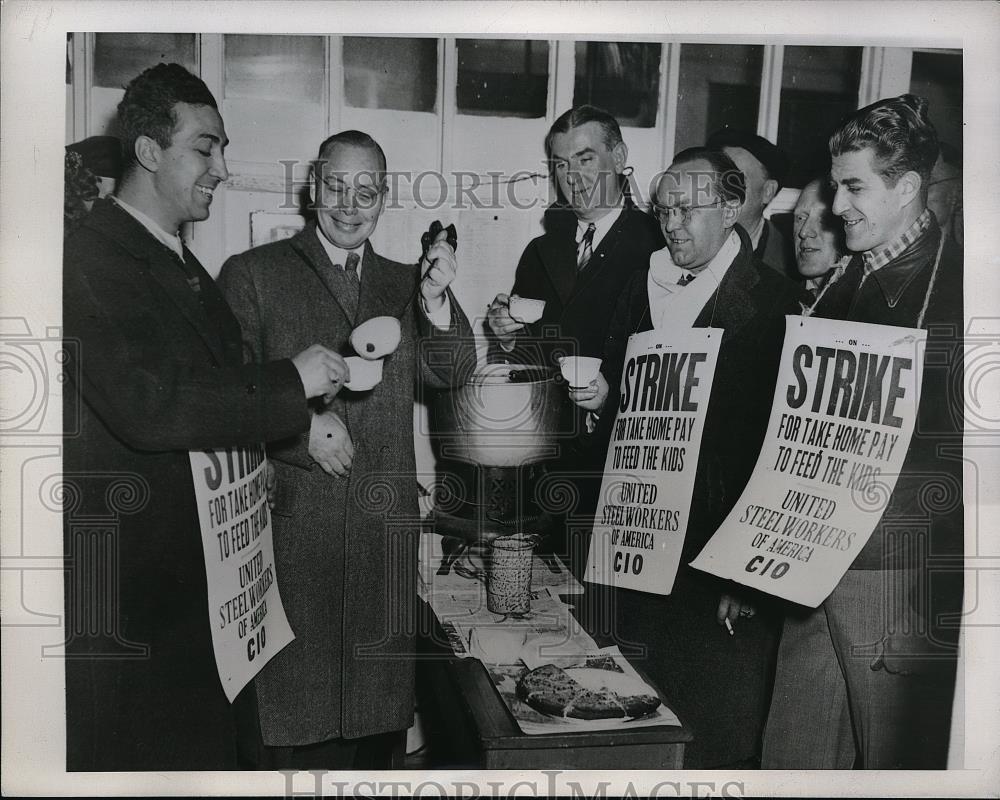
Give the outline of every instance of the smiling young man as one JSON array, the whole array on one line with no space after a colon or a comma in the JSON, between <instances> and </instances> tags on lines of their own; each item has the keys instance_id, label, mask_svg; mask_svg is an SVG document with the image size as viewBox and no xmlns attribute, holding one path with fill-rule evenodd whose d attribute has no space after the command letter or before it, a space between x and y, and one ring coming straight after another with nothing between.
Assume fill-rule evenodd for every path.
<instances>
[{"instance_id":1,"label":"smiling young man","mask_svg":"<svg viewBox=\"0 0 1000 800\"><path fill-rule=\"evenodd\" d=\"M298 235L232 256L223 267L219 282L243 327L244 346L257 359L281 358L304 341L318 340L338 352L354 354L349 335L357 325L378 316L399 317L402 341L384 360L381 382L366 391L343 391L331 403L315 406L310 431L273 444L268 451L279 477L273 519L277 579L295 640L270 661L254 681L257 701L243 739L256 768L389 768L391 750L411 723L414 711L417 535L411 521L418 518L413 416L416 384L438 389L453 385L476 361L470 326L449 288L458 267L455 253L442 232L420 265L396 263L377 254L369 241L385 206L386 160L381 146L365 132L344 130L323 141L313 166L312 198L315 217Z\"/></svg>"},{"instance_id":2,"label":"smiling young man","mask_svg":"<svg viewBox=\"0 0 1000 800\"><path fill-rule=\"evenodd\" d=\"M844 222L847 247L853 254L845 272L816 305L816 316L928 330L917 422L897 483L878 526L837 587L818 609L789 609L782 634L774 695L765 741L763 768L943 769L946 765L962 596L961 558L963 553L962 454L962 384L962 257L952 242L942 240L940 227L926 205L929 178L939 149L924 99L906 95L877 102L853 114L831 136L833 210Z\"/></svg>"},{"instance_id":3,"label":"smiling young man","mask_svg":"<svg viewBox=\"0 0 1000 800\"><path fill-rule=\"evenodd\" d=\"M96 202L90 214L66 240L64 252L64 330L73 382L64 394L65 423L66 651L67 763L68 771L235 769L237 764L235 719L217 673L211 633L204 556L188 451L244 445L290 436L309 428L307 398L338 393L347 373L340 355L312 343L274 362L244 365L239 325L212 279L179 238L182 224L208 218L214 192L228 175L223 151L228 140L215 100L202 81L177 64L159 64L130 82L117 111L126 169L114 198Z\"/></svg>"}]
</instances>

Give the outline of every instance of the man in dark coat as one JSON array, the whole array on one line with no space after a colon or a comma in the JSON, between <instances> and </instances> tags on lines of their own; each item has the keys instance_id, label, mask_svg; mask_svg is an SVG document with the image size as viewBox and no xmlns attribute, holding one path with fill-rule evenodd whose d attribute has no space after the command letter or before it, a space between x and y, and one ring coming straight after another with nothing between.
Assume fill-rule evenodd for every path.
<instances>
[{"instance_id":1,"label":"man in dark coat","mask_svg":"<svg viewBox=\"0 0 1000 800\"><path fill-rule=\"evenodd\" d=\"M456 273L455 253L442 234L429 249L422 265L395 263L376 254L369 242L382 210L386 189L384 153L370 135L346 130L323 142L314 169L313 196L317 219L292 239L264 245L227 260L219 281L243 327L245 347L254 360L280 358L313 339L345 354L352 352L349 337L356 326L376 316L399 317L402 335L398 348L385 357L381 382L370 390L343 392L329 405L315 407L310 431L273 444L269 450L278 474L278 491L273 512L277 578L295 640L272 660L255 680L262 745L258 765L267 768L387 767L393 741L411 724L414 710L414 648L419 521L413 431L414 385L445 388L476 364L470 326L448 287Z\"/></svg>"},{"instance_id":2,"label":"man in dark coat","mask_svg":"<svg viewBox=\"0 0 1000 800\"><path fill-rule=\"evenodd\" d=\"M632 274L648 267L650 253L663 248L663 239L655 220L634 206L625 179L628 151L616 119L603 110L584 105L565 112L554 122L545 140L545 151L556 182L557 202L544 213L545 233L528 243L519 261L511 294L498 294L488 312L488 326L498 348L514 363L537 363L552 367L556 352L600 357L615 300ZM542 318L531 325L512 319L509 310L510 295L544 300L546 304ZM550 345L545 334L555 334L559 342Z\"/></svg>"},{"instance_id":3,"label":"man in dark coat","mask_svg":"<svg viewBox=\"0 0 1000 800\"><path fill-rule=\"evenodd\" d=\"M742 175L727 155L704 147L681 151L658 183L655 207L668 247L652 257L649 271L635 274L619 298L607 338L601 375L590 387L570 392L581 408L602 413L596 435L605 450L615 416L613 403L605 403L611 385L616 398L629 335L654 329L713 327L723 330L710 402L706 414L688 524L679 568L671 594L665 596L624 589L615 590L616 638L623 650L667 693L682 720L693 729L695 739L685 750L685 768L752 766L756 759L769 698L778 623L773 606L766 597L688 566L734 506L756 463L769 415L787 315L799 313L800 288L755 259L748 235L735 221L745 192ZM728 619L736 634L730 635L724 625Z\"/></svg>"},{"instance_id":4,"label":"man in dark coat","mask_svg":"<svg viewBox=\"0 0 1000 800\"><path fill-rule=\"evenodd\" d=\"M214 189L228 177L223 151L228 140L214 99L203 82L176 64L160 64L133 80L119 106L119 122L125 147L126 171L115 199L98 201L80 228L66 240L64 262L64 324L68 351L79 356L67 366L74 383L66 394L65 484L67 770L74 771L217 770L237 767L234 717L217 673L211 635L204 557L188 450L256 444L308 428L307 397L336 392L347 371L342 357L318 346L271 363L244 366L239 325L213 281L177 235L183 222L207 219Z\"/></svg>"},{"instance_id":5,"label":"man in dark coat","mask_svg":"<svg viewBox=\"0 0 1000 800\"><path fill-rule=\"evenodd\" d=\"M836 188L832 209L844 221L847 247L854 254L844 273L820 299L813 313L828 318L928 330L917 422L897 483L879 524L837 587L819 608L789 610L784 627L764 753L764 768L847 769L945 769L962 601L963 514L962 479L962 387L962 253L953 240L947 240L926 204L929 179L939 150L924 98L905 95L880 101L853 114L830 138L831 176Z\"/></svg>"},{"instance_id":6,"label":"man in dark coat","mask_svg":"<svg viewBox=\"0 0 1000 800\"><path fill-rule=\"evenodd\" d=\"M763 213L782 187L788 171L788 158L782 150L765 138L749 131L725 127L711 134L706 143L707 147L721 150L732 159L745 177L747 195L737 221L750 236L754 254L761 262L790 279L797 280L798 275L789 238L774 219L765 219Z\"/></svg>"},{"instance_id":7,"label":"man in dark coat","mask_svg":"<svg viewBox=\"0 0 1000 800\"><path fill-rule=\"evenodd\" d=\"M665 245L658 226L651 216L635 207L628 190L626 175L628 151L615 117L598 108L586 105L569 109L553 123L544 144L557 192L557 202L545 212L545 233L528 243L519 261L511 294L498 294L488 311L488 324L494 343L492 358L555 367L558 355L600 356L615 301L630 277L648 267L650 254ZM588 519L594 508L604 456L586 445L584 416L567 403L562 418L563 434L559 458L549 466L550 473L570 481L579 500L556 529L547 546L569 558L571 567L580 575L585 561ZM509 304L511 295L546 301L543 314L538 321L530 325L511 318Z\"/></svg>"}]
</instances>

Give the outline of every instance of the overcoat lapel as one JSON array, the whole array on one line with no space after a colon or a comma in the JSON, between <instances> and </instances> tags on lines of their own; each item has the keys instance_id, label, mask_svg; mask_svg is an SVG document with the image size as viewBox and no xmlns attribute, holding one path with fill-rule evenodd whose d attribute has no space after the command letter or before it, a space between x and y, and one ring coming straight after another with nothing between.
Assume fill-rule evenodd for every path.
<instances>
[{"instance_id":1,"label":"overcoat lapel","mask_svg":"<svg viewBox=\"0 0 1000 800\"><path fill-rule=\"evenodd\" d=\"M398 268L388 268L384 266L369 242L366 241L362 258L360 300L356 319L358 324L376 316L386 315L405 318L410 309L403 306L413 293L416 268L412 273Z\"/></svg>"},{"instance_id":2,"label":"overcoat lapel","mask_svg":"<svg viewBox=\"0 0 1000 800\"><path fill-rule=\"evenodd\" d=\"M542 264L552 284L564 309L574 292L577 278L576 246L573 234L575 227L568 227L557 237L543 237L539 242L539 249Z\"/></svg>"},{"instance_id":3,"label":"overcoat lapel","mask_svg":"<svg viewBox=\"0 0 1000 800\"><path fill-rule=\"evenodd\" d=\"M149 231L129 214L108 201L100 209L96 207L87 221L117 242L142 264L140 268L158 285L199 335L220 364L226 363L226 355L219 331L213 327L199 301L198 296L191 288L184 274L184 267L179 263L175 254L152 236ZM186 257L191 259L203 284L212 279L190 252L185 249Z\"/></svg>"},{"instance_id":4,"label":"overcoat lapel","mask_svg":"<svg viewBox=\"0 0 1000 800\"><path fill-rule=\"evenodd\" d=\"M304 230L291 239L291 245L309 267L317 276L342 311L348 324L353 327L357 316L357 306L354 299L354 291L349 278L344 270L334 266L318 239L319 233L315 223L309 223Z\"/></svg>"},{"instance_id":5,"label":"overcoat lapel","mask_svg":"<svg viewBox=\"0 0 1000 800\"><path fill-rule=\"evenodd\" d=\"M741 329L755 318L756 308L751 290L759 280L754 265L748 237L741 236L741 247L734 262L724 277L719 287L702 309L695 321L694 327L720 327L724 329L722 340L723 344L738 334Z\"/></svg>"},{"instance_id":6,"label":"overcoat lapel","mask_svg":"<svg viewBox=\"0 0 1000 800\"><path fill-rule=\"evenodd\" d=\"M581 291L603 271L606 267L608 257L614 252L620 243L626 218L630 212L628 206L619 213L618 218L603 238L594 252L586 268L579 272L573 293L575 295Z\"/></svg>"}]
</instances>

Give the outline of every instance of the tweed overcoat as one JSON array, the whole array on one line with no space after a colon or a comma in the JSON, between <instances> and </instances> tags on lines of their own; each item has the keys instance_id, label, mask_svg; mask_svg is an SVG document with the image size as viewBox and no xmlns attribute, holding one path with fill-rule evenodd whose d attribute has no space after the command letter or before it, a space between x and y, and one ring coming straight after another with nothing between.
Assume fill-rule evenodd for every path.
<instances>
[{"instance_id":1,"label":"tweed overcoat","mask_svg":"<svg viewBox=\"0 0 1000 800\"><path fill-rule=\"evenodd\" d=\"M302 383L291 361L243 366L240 327L214 282L189 251L184 253L188 271L200 278L201 294L193 292L178 257L127 213L109 201L98 201L83 225L66 240L64 258L64 332L70 381L64 394L65 436L64 448L67 644L67 770L212 770L236 768L235 721L217 674L211 638L204 559L188 450L246 445L291 435L308 428L309 418Z\"/></svg>"},{"instance_id":2,"label":"tweed overcoat","mask_svg":"<svg viewBox=\"0 0 1000 800\"><path fill-rule=\"evenodd\" d=\"M419 522L413 432L414 398L426 387L446 388L476 362L470 326L453 296L449 331L434 330L412 297L419 274L417 266L400 264L378 256L367 242L362 256L360 298L355 312L345 297L347 275L329 262L314 222L310 224L293 238L265 245L228 259L219 282L243 327L245 349L252 360L284 357L315 341L345 355L352 354L348 338L355 325L374 316L402 314L402 342L385 361L382 382L366 393L341 390L332 404L350 432L356 452L349 477L330 477L308 455L308 432L273 444L268 450L278 474L278 499L273 511L277 580L285 608L296 639L268 664L255 681L263 744L275 746L305 745L338 737L352 738L408 728L414 706L414 646Z\"/></svg>"}]
</instances>

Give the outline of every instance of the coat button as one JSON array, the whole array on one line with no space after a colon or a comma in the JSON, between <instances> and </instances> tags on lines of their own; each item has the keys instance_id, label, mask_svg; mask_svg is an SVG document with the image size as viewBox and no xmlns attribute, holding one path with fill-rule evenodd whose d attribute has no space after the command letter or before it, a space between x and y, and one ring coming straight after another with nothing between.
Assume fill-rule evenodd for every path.
<instances>
[{"instance_id":1,"label":"coat button","mask_svg":"<svg viewBox=\"0 0 1000 800\"><path fill-rule=\"evenodd\" d=\"M250 394L254 394L256 391L256 384L252 383L251 383L247 385L247 393Z\"/></svg>"}]
</instances>

